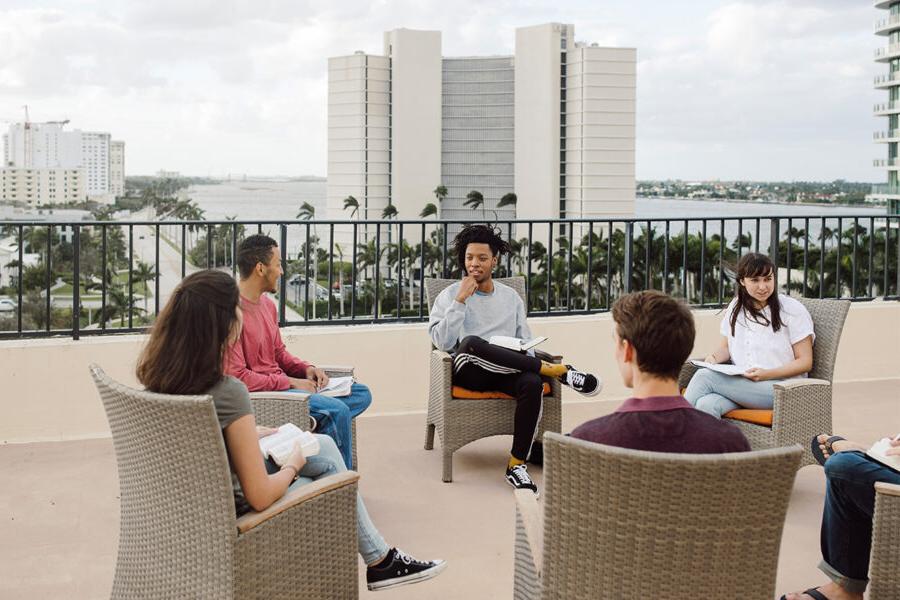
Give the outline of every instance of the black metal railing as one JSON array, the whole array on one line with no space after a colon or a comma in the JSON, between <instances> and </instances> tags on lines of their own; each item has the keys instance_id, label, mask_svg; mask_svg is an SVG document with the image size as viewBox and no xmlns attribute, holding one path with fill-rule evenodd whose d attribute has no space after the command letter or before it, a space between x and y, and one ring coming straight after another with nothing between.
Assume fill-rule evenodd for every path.
<instances>
[{"instance_id":1,"label":"black metal railing","mask_svg":"<svg viewBox=\"0 0 900 600\"><path fill-rule=\"evenodd\" d=\"M0 287L0 338L96 335L145 331L179 280L192 270L215 267L237 273L236 257L239 240L252 233L265 233L278 241L285 272L277 294L281 325L312 325L420 321L427 318L424 277L458 277L461 273L452 254L452 237L467 221L399 220L341 221L258 221L0 222L0 237L11 237L17 245L17 259L5 264ZM767 252L779 267L779 290L795 296L900 300L900 216L841 215L649 219L500 221L495 224L511 242L512 250L498 266L498 276L521 275L526 278L529 315L573 315L606 311L620 294L643 289L660 289L698 307L721 307L734 293L730 266L749 250Z\"/></svg>"}]
</instances>

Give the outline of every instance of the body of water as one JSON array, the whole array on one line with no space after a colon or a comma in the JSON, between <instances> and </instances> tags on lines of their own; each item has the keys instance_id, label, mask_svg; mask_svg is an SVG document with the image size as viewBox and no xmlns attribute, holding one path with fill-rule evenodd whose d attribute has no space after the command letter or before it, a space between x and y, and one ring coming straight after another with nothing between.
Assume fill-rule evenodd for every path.
<instances>
[{"instance_id":1,"label":"body of water","mask_svg":"<svg viewBox=\"0 0 900 600\"><path fill-rule=\"evenodd\" d=\"M240 221L267 220L294 220L302 204L306 201L315 206L318 219L326 219L326 182L286 181L243 181L191 186L186 192L205 212L206 220L223 220L227 217L236 217ZM823 205L800 205L665 198L636 198L634 217L641 219L726 218L738 216L783 216L787 217L826 216L844 214L882 216L886 213L884 207L851 207ZM401 218L416 218L421 207L416 207L414 214L407 215L401 214ZM350 218L348 213L330 216L337 219ZM422 206L434 199L430 198L423 199Z\"/></svg>"}]
</instances>

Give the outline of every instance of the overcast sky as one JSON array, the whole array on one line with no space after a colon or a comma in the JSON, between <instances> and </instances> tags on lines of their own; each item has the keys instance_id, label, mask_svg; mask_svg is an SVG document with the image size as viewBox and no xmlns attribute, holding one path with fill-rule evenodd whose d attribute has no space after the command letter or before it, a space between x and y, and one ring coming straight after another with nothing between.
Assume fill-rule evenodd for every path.
<instances>
[{"instance_id":1,"label":"overcast sky","mask_svg":"<svg viewBox=\"0 0 900 600\"><path fill-rule=\"evenodd\" d=\"M70 119L72 128L107 131L126 142L127 174L148 174L162 168L197 175L249 174L326 175L327 58L359 51L381 53L383 31L399 27L442 30L444 56L514 53L514 28L554 21L575 24L576 40L638 48L637 178L882 181L885 175L872 167L872 158L886 156L885 146L872 144L872 132L886 127L886 119L872 117L872 104L887 99L887 92L872 89L872 78L887 68L872 61L874 49L887 41L872 34L874 22L888 13L873 9L871 0L644 1L619 0L553 1L458 1L180 0L94 1L0 0L0 129L23 117L22 105L28 104L32 121Z\"/></svg>"}]
</instances>

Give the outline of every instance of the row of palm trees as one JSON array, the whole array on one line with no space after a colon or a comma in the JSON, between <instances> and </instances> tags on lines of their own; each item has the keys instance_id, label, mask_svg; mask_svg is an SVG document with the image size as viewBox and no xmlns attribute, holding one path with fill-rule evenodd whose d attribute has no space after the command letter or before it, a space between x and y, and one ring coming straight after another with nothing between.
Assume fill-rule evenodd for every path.
<instances>
[{"instance_id":1,"label":"row of palm trees","mask_svg":"<svg viewBox=\"0 0 900 600\"><path fill-rule=\"evenodd\" d=\"M629 241L624 229L612 227L595 229L590 235L555 235L552 255L542 242L525 238L510 240L511 257L500 262L498 276L531 274L530 311L608 309L611 302L627 290L658 289L683 298L693 304L714 304L727 301L734 294L732 265L755 245L750 233L725 239L717 233L703 238L702 233L681 233L668 237L641 230L632 235L630 252L625 251ZM827 228L806 245L806 232L800 228L786 231L778 242L778 261L783 273L789 263L792 267L790 280L780 282L781 289L809 297L866 297L870 288L873 296L897 294L898 240L881 227L871 231L857 225L840 233ZM435 225L423 243L411 244L403 239L378 245L372 238L359 246L355 257L345 264L342 249L335 245L341 256L339 276L354 262L364 284L358 290L357 298L363 311L370 311L375 298L374 269L380 269L379 304L395 309L400 284L407 293L400 303L404 310L418 310L418 276L460 276L453 257L444 254L443 229ZM316 263L327 260L327 252L320 251ZM323 263L313 267L316 274L326 267Z\"/></svg>"},{"instance_id":2,"label":"row of palm trees","mask_svg":"<svg viewBox=\"0 0 900 600\"><path fill-rule=\"evenodd\" d=\"M427 202L418 216L423 219L439 215L439 208L448 195L448 189L444 185L439 185L433 191L438 204ZM476 211L481 208L483 218L486 218L485 198L479 190L471 190L466 196L463 205ZM343 210L350 210L351 219L358 215L360 207L358 199L350 194L343 202ZM497 209L509 206L517 206L517 194L510 192L502 196L497 205ZM382 210L381 218L387 220L398 217L398 211L389 198L388 205ZM314 213L314 208L306 201L296 218L306 218L309 213L307 206Z\"/></svg>"}]
</instances>

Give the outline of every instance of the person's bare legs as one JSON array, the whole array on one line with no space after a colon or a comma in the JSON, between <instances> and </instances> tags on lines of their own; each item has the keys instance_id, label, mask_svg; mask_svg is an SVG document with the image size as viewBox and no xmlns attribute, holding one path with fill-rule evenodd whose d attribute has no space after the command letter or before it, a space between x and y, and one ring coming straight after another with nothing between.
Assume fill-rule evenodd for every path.
<instances>
[{"instance_id":1,"label":"person's bare legs","mask_svg":"<svg viewBox=\"0 0 900 600\"><path fill-rule=\"evenodd\" d=\"M856 450L865 452L867 448L849 440L838 440L832 443L831 447L834 453L852 450ZM829 434L821 434L818 436L819 446L826 460L832 455L829 453L826 443L827 439L832 436Z\"/></svg>"}]
</instances>

